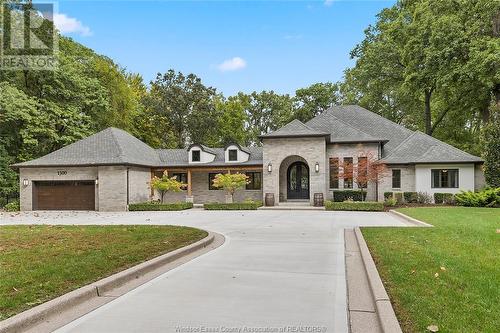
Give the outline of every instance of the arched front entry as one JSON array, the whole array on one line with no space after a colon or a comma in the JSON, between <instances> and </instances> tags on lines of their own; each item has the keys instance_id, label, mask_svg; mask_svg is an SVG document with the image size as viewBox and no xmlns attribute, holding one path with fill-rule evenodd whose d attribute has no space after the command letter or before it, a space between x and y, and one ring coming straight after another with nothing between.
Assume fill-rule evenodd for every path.
<instances>
[{"instance_id":1,"label":"arched front entry","mask_svg":"<svg viewBox=\"0 0 500 333\"><path fill-rule=\"evenodd\" d=\"M309 186L310 182L309 175L309 168L305 162L298 161L293 163L288 167L287 174L287 199L309 199Z\"/></svg>"}]
</instances>

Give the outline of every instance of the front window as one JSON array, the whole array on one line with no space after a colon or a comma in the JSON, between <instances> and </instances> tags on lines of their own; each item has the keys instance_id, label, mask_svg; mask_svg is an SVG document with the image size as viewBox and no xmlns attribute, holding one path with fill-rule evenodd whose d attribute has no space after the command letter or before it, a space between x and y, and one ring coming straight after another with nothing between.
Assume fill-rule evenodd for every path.
<instances>
[{"instance_id":1,"label":"front window","mask_svg":"<svg viewBox=\"0 0 500 333\"><path fill-rule=\"evenodd\" d=\"M238 157L238 151L235 149L230 149L228 153L229 161L237 161Z\"/></svg>"},{"instance_id":2,"label":"front window","mask_svg":"<svg viewBox=\"0 0 500 333\"><path fill-rule=\"evenodd\" d=\"M192 161L195 162L199 162L200 160L200 150L193 150L192 153Z\"/></svg>"},{"instance_id":3,"label":"front window","mask_svg":"<svg viewBox=\"0 0 500 333\"><path fill-rule=\"evenodd\" d=\"M218 190L221 188L218 188L213 185L213 181L218 173L209 173L209 190Z\"/></svg>"},{"instance_id":4,"label":"front window","mask_svg":"<svg viewBox=\"0 0 500 333\"><path fill-rule=\"evenodd\" d=\"M185 185L181 187L184 191L185 190L187 189L187 173L172 173L172 177L175 177L176 180L184 184L186 184Z\"/></svg>"},{"instance_id":5,"label":"front window","mask_svg":"<svg viewBox=\"0 0 500 333\"><path fill-rule=\"evenodd\" d=\"M246 172L247 177L248 175L248 179L249 183L246 186L246 190L260 190L261 188L262 180L262 176L261 172Z\"/></svg>"},{"instance_id":6,"label":"front window","mask_svg":"<svg viewBox=\"0 0 500 333\"><path fill-rule=\"evenodd\" d=\"M401 188L401 170L397 169L393 169L392 172L392 188L399 189Z\"/></svg>"},{"instance_id":7,"label":"front window","mask_svg":"<svg viewBox=\"0 0 500 333\"><path fill-rule=\"evenodd\" d=\"M337 158L331 158L329 159L330 171L330 188L338 189L339 187L339 159Z\"/></svg>"},{"instance_id":8,"label":"front window","mask_svg":"<svg viewBox=\"0 0 500 333\"><path fill-rule=\"evenodd\" d=\"M346 157L343 159L344 179L344 188L352 189L353 187L353 158L351 157Z\"/></svg>"},{"instance_id":9,"label":"front window","mask_svg":"<svg viewBox=\"0 0 500 333\"><path fill-rule=\"evenodd\" d=\"M357 182L361 188L366 188L368 179L367 180L368 172L368 162L367 157L358 157L358 169Z\"/></svg>"},{"instance_id":10,"label":"front window","mask_svg":"<svg viewBox=\"0 0 500 333\"><path fill-rule=\"evenodd\" d=\"M459 188L459 169L431 169L431 188Z\"/></svg>"}]
</instances>

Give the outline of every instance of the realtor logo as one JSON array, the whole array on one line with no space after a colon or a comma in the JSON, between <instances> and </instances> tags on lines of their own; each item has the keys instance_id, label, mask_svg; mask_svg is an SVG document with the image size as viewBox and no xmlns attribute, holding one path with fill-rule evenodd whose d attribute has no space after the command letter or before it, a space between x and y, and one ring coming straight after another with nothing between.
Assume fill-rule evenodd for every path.
<instances>
[{"instance_id":1,"label":"realtor logo","mask_svg":"<svg viewBox=\"0 0 500 333\"><path fill-rule=\"evenodd\" d=\"M53 24L54 8L54 3L18 3L8 2L1 5L0 29L1 33L0 62L0 70L53 70L57 65L56 53L58 46L57 34Z\"/></svg>"}]
</instances>

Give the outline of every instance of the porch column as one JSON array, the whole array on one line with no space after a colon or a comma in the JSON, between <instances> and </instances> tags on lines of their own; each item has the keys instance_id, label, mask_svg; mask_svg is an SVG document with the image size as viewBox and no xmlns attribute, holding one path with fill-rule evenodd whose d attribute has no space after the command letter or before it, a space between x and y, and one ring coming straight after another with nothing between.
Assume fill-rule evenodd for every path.
<instances>
[{"instance_id":1,"label":"porch column","mask_svg":"<svg viewBox=\"0 0 500 333\"><path fill-rule=\"evenodd\" d=\"M193 196L192 195L192 172L189 168L187 171L187 191L186 202L193 202L194 200Z\"/></svg>"}]
</instances>

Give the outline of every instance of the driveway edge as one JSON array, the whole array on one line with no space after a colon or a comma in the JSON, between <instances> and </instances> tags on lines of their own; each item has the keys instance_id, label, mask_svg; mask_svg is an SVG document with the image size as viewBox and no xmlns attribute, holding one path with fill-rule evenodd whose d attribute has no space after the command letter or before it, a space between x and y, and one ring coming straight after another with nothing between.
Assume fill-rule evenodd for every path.
<instances>
[{"instance_id":1,"label":"driveway edge","mask_svg":"<svg viewBox=\"0 0 500 333\"><path fill-rule=\"evenodd\" d=\"M426 223L417 219L411 217L395 210L389 210L389 213L391 213L397 217L398 217L415 226L424 227L434 227L433 225Z\"/></svg>"},{"instance_id":2,"label":"driveway edge","mask_svg":"<svg viewBox=\"0 0 500 333\"><path fill-rule=\"evenodd\" d=\"M65 311L91 301L113 290L121 287L128 283L138 281L142 284L148 281L140 281L140 278L159 269L168 264L176 267L188 261L185 257L190 256L189 260L197 257L196 252L200 255L204 253L205 248L212 244L217 238L219 241L216 247L221 245L224 240L223 236L209 231L206 237L194 243L159 256L82 287L39 305L0 322L0 333L14 333L32 330L38 325L62 314ZM110 301L117 297L107 297ZM137 283L128 291L138 286ZM89 312L99 306L92 307Z\"/></svg>"},{"instance_id":3,"label":"driveway edge","mask_svg":"<svg viewBox=\"0 0 500 333\"><path fill-rule=\"evenodd\" d=\"M402 331L392 306L388 295L384 287L381 279L379 275L372 257L359 227L356 227L354 230L367 276L375 305L377 315L381 326L382 332L387 333L402 333Z\"/></svg>"}]
</instances>

